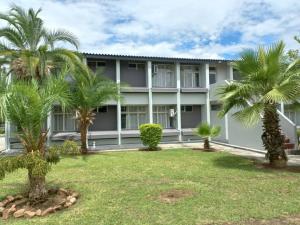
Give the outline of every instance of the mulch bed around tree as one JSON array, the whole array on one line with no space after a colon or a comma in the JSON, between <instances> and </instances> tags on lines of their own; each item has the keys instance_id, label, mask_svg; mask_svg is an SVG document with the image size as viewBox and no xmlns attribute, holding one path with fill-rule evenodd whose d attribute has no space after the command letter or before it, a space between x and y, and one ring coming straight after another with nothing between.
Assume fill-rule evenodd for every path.
<instances>
[{"instance_id":1,"label":"mulch bed around tree","mask_svg":"<svg viewBox=\"0 0 300 225\"><path fill-rule=\"evenodd\" d=\"M23 217L28 218L32 218L36 216L45 216L51 213L62 210L71 206L75 204L79 197L79 193L61 188L59 189L50 189L48 192L48 198L43 202L38 203L34 204L30 203L28 199L22 195L8 196L0 202L0 216L5 220L10 217L21 218Z\"/></svg>"},{"instance_id":2,"label":"mulch bed around tree","mask_svg":"<svg viewBox=\"0 0 300 225\"><path fill-rule=\"evenodd\" d=\"M170 190L160 193L159 197L158 195L158 199L160 202L167 203L174 203L185 198L190 197L194 195L194 192L190 190L175 189L171 189L173 190Z\"/></svg>"}]
</instances>

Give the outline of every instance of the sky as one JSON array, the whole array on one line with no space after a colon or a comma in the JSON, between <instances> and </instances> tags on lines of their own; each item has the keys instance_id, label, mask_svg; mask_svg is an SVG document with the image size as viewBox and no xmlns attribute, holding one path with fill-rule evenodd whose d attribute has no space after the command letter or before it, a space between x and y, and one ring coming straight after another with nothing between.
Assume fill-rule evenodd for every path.
<instances>
[{"instance_id":1,"label":"sky","mask_svg":"<svg viewBox=\"0 0 300 225\"><path fill-rule=\"evenodd\" d=\"M161 56L195 58L236 59L243 49L255 48L259 45L270 45L280 40L286 42L286 49L299 49L300 45L292 38L296 35L300 35L300 0L13 0L0 0L0 11L5 13L13 3L26 8L43 8L40 16L44 19L46 27L53 29L63 28L75 34L80 40L80 51L92 53L118 54L150 56ZM0 26L5 25L0 22Z\"/></svg>"}]
</instances>

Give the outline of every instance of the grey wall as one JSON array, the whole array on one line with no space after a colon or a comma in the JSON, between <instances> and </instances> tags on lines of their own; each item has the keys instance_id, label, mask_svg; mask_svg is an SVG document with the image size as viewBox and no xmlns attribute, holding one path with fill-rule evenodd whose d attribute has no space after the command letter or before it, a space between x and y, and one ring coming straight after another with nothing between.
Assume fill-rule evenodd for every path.
<instances>
[{"instance_id":1,"label":"grey wall","mask_svg":"<svg viewBox=\"0 0 300 225\"><path fill-rule=\"evenodd\" d=\"M193 111L191 112L181 112L181 123L182 128L193 128L197 127L197 126L201 121L201 106L199 105L193 105Z\"/></svg>"},{"instance_id":2,"label":"grey wall","mask_svg":"<svg viewBox=\"0 0 300 225\"><path fill-rule=\"evenodd\" d=\"M128 65L129 61L121 61L120 64L121 82L127 83L129 86L136 87L146 87L146 74L145 67L146 69L146 65L145 63L143 68L133 69L135 68L128 68Z\"/></svg>"},{"instance_id":3,"label":"grey wall","mask_svg":"<svg viewBox=\"0 0 300 225\"><path fill-rule=\"evenodd\" d=\"M88 57L87 62L90 61L102 61L106 62L106 65L104 69L103 70L103 75L106 77L111 79L115 81L116 79L116 64L115 60L105 60L99 59L101 60L93 59L89 59Z\"/></svg>"},{"instance_id":4,"label":"grey wall","mask_svg":"<svg viewBox=\"0 0 300 225\"><path fill-rule=\"evenodd\" d=\"M225 126L225 118L222 118L220 119L217 114L218 114L219 111L217 111L211 110L210 115L211 121L211 125L218 126L222 127L221 128L221 131L220 136L216 137L215 140L220 140L225 141L226 139L225 131L226 133Z\"/></svg>"},{"instance_id":5,"label":"grey wall","mask_svg":"<svg viewBox=\"0 0 300 225\"><path fill-rule=\"evenodd\" d=\"M117 130L117 107L115 106L108 106L108 111L105 113L100 113L98 112L96 113L94 123L91 125L89 130L92 131L98 131L113 130Z\"/></svg>"}]
</instances>

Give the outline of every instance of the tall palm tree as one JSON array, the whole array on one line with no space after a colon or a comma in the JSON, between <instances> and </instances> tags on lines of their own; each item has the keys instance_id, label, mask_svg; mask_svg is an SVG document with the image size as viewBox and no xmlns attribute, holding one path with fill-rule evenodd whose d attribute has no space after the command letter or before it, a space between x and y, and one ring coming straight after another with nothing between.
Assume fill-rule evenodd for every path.
<instances>
[{"instance_id":1,"label":"tall palm tree","mask_svg":"<svg viewBox=\"0 0 300 225\"><path fill-rule=\"evenodd\" d=\"M27 11L20 7L15 5L14 4L7 14L0 13L0 20L7 22L7 26L0 28L0 36L3 40L0 44L0 64L10 64L11 69L18 78L27 78L32 77L40 79L54 71L56 71L67 66L73 68L76 64L80 64L81 58L79 54L74 51L68 50L57 46L57 42L64 42L72 45L77 49L79 44L77 38L71 33L65 30L49 30L45 28L43 20L39 16L41 9L36 11L31 8Z\"/></svg>"},{"instance_id":2,"label":"tall palm tree","mask_svg":"<svg viewBox=\"0 0 300 225\"><path fill-rule=\"evenodd\" d=\"M6 100L4 108L6 119L18 128L17 136L24 148L23 154L15 157L7 157L13 161L5 166L1 165L2 161L0 163L0 167L8 172L11 172L11 170L19 168L24 168L28 169L29 187L28 197L33 201L38 201L47 197L47 191L45 185L45 178L46 174L49 170L49 163L54 163L49 156L49 152L45 152L45 144L48 131L44 127L45 122L49 112L51 112L53 105L58 103L64 106L70 103L70 94L68 86L63 77L56 78L55 76L44 79L42 84L33 79L29 81L17 81L7 87L5 95ZM9 166L14 164L13 169Z\"/></svg>"},{"instance_id":3,"label":"tall palm tree","mask_svg":"<svg viewBox=\"0 0 300 225\"><path fill-rule=\"evenodd\" d=\"M287 156L284 150L284 140L279 123L279 116L277 112L277 105L282 102L287 103L295 102L300 96L300 74L292 69L296 63L287 66L281 61L284 53L284 42L279 42L267 48L259 47L258 50L247 50L241 53L241 59L233 63L233 67L238 70L242 78L240 81L233 81L228 85L224 86L219 89L219 93L224 107L219 115L223 116L232 108L238 109L233 115L236 119L247 125L252 125L260 121L262 115L263 128L262 139L264 147L267 151L266 157L268 158L272 166L285 166L287 161Z\"/></svg>"},{"instance_id":4,"label":"tall palm tree","mask_svg":"<svg viewBox=\"0 0 300 225\"><path fill-rule=\"evenodd\" d=\"M115 99L115 100L119 98L118 89L118 85L111 80L105 78L101 75L99 71L96 74L87 68L85 69L77 70L74 75L75 82L74 80L72 87L72 94L74 109L76 109L77 119L79 123L79 128L81 136L81 153L86 154L88 150L87 147L87 135L89 127L93 122L95 118L95 114L93 112L94 109L101 106L107 102L108 100Z\"/></svg>"}]
</instances>

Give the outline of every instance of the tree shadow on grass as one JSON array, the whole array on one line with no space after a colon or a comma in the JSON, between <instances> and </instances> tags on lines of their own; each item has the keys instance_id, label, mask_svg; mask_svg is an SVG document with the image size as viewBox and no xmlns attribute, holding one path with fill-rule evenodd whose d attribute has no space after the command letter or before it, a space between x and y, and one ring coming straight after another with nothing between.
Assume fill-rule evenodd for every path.
<instances>
[{"instance_id":1,"label":"tree shadow on grass","mask_svg":"<svg viewBox=\"0 0 300 225\"><path fill-rule=\"evenodd\" d=\"M263 162L258 160L254 158L245 158L240 156L232 155L226 155L224 156L220 156L213 160L213 164L217 167L229 169L235 169L240 170L251 171L267 173L276 173L285 172L300 173L300 166L288 166L284 168L274 168L270 166L268 162Z\"/></svg>"},{"instance_id":2,"label":"tree shadow on grass","mask_svg":"<svg viewBox=\"0 0 300 225\"><path fill-rule=\"evenodd\" d=\"M261 163L253 159L248 158L244 158L240 156L232 155L224 155L214 159L213 162L214 166L221 168L232 169L242 170L249 171L255 171L269 173L267 172L272 172L271 168L270 170L264 168L260 168L256 167L256 163Z\"/></svg>"}]
</instances>

